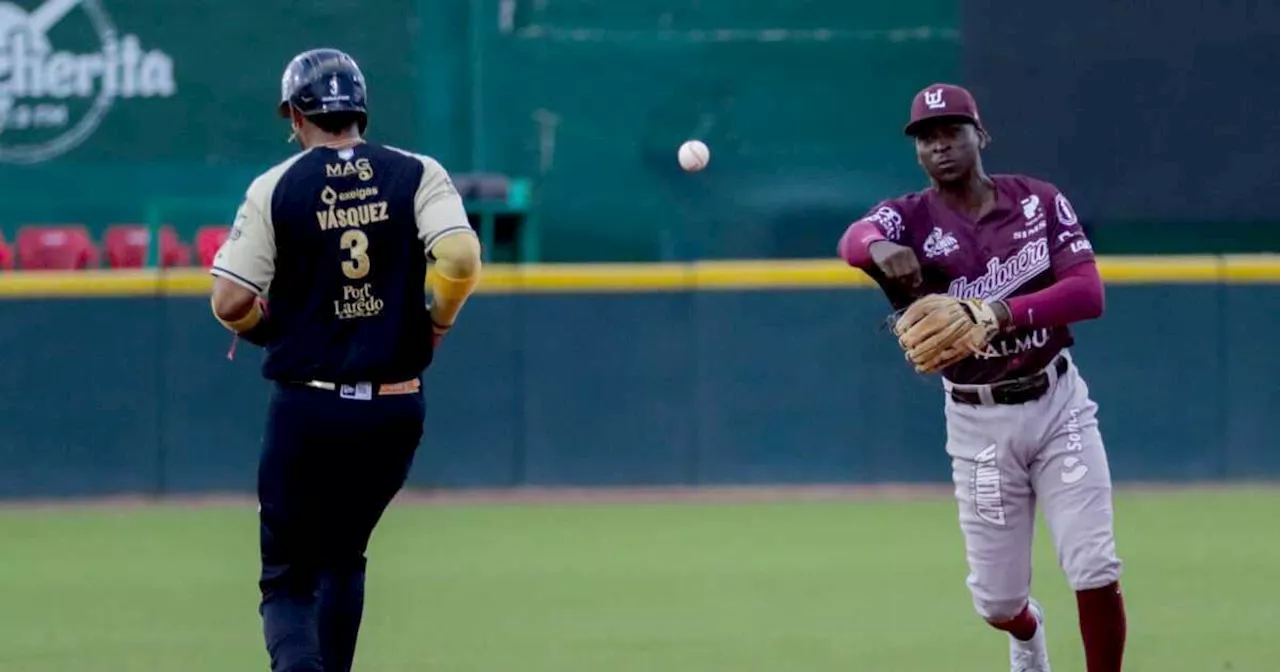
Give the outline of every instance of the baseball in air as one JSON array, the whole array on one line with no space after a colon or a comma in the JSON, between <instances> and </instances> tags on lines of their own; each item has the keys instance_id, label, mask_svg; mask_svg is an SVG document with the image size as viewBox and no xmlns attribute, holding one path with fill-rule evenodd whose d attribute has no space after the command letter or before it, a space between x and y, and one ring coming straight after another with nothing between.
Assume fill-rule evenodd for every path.
<instances>
[{"instance_id":1,"label":"baseball in air","mask_svg":"<svg viewBox=\"0 0 1280 672\"><path fill-rule=\"evenodd\" d=\"M699 171L705 168L708 164L710 156L709 150L704 142L697 140L689 140L681 145L678 152L678 157L681 167L686 171L692 172Z\"/></svg>"}]
</instances>

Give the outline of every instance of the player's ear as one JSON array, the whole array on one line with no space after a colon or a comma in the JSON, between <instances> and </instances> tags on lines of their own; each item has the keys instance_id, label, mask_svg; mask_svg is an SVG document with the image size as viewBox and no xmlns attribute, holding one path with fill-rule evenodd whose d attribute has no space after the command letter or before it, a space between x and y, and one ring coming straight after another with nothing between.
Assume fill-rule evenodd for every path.
<instances>
[{"instance_id":1,"label":"player's ear","mask_svg":"<svg viewBox=\"0 0 1280 672\"><path fill-rule=\"evenodd\" d=\"M978 129L977 131L979 143L979 148L984 151L991 142L991 136L983 129Z\"/></svg>"}]
</instances>

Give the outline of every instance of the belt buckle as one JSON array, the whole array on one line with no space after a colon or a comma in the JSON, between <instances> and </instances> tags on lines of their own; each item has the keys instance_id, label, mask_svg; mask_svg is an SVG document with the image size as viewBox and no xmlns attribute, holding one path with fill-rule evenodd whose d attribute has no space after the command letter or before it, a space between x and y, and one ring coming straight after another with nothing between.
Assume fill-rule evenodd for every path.
<instances>
[{"instance_id":1,"label":"belt buckle","mask_svg":"<svg viewBox=\"0 0 1280 672\"><path fill-rule=\"evenodd\" d=\"M339 389L340 397L345 399L360 400L371 400L373 396L373 387L371 382L358 382L353 385L347 384L342 384Z\"/></svg>"},{"instance_id":2,"label":"belt buckle","mask_svg":"<svg viewBox=\"0 0 1280 672\"><path fill-rule=\"evenodd\" d=\"M1047 391L1049 384L1049 376L1042 371L1022 378L1009 381L1005 384L993 388L992 393L993 398L998 400L1002 399L1009 403L1020 403L1038 398Z\"/></svg>"}]
</instances>

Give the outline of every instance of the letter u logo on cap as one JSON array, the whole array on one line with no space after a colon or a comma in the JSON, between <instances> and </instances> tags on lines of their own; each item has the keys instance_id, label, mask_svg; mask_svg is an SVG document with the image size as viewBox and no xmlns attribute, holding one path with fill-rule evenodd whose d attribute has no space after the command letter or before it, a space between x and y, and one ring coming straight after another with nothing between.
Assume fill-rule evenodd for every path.
<instances>
[{"instance_id":1,"label":"letter u logo on cap","mask_svg":"<svg viewBox=\"0 0 1280 672\"><path fill-rule=\"evenodd\" d=\"M926 91L924 94L924 101L929 109L945 109L946 105L945 101L943 99L943 88L939 88L933 91Z\"/></svg>"}]
</instances>

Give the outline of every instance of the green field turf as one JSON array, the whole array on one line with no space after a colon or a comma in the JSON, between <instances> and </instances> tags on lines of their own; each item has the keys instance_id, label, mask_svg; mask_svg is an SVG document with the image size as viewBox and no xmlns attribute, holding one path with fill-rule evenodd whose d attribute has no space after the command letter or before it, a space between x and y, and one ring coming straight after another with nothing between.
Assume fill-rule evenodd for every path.
<instances>
[{"instance_id":1,"label":"green field turf","mask_svg":"<svg viewBox=\"0 0 1280 672\"><path fill-rule=\"evenodd\" d=\"M361 672L427 670L445 672L954 672L1007 670L1005 638L980 624L970 605L954 508L950 500L725 504L395 506L373 539L366 620L356 667ZM202 508L0 509L0 670L7 672L265 671L256 606L256 524L253 504ZM1118 498L1118 529L1130 618L1128 669L1134 672L1280 671L1280 491L1261 489L1121 494ZM1084 670L1074 607L1042 528L1037 543L1036 593L1047 609L1051 652L1058 672Z\"/></svg>"}]
</instances>

